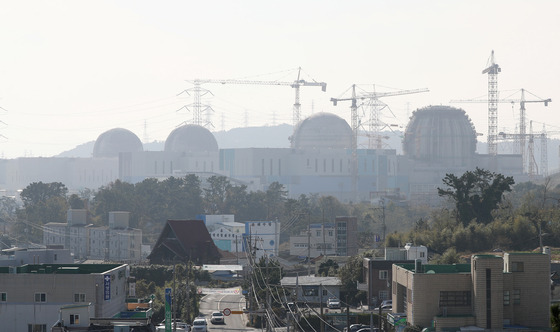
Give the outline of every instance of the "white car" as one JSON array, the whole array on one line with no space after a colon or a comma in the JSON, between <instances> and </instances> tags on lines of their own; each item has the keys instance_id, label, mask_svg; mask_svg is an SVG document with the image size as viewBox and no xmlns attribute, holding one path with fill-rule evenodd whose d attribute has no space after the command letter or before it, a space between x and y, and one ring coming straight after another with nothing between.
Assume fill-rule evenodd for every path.
<instances>
[{"instance_id":1,"label":"white car","mask_svg":"<svg viewBox=\"0 0 560 332\"><path fill-rule=\"evenodd\" d=\"M224 316L222 312L216 311L211 314L211 320L210 320L212 324L225 324Z\"/></svg>"},{"instance_id":2,"label":"white car","mask_svg":"<svg viewBox=\"0 0 560 332\"><path fill-rule=\"evenodd\" d=\"M192 332L207 332L207 322L205 318L197 317L199 318L195 318L192 324Z\"/></svg>"},{"instance_id":3,"label":"white car","mask_svg":"<svg viewBox=\"0 0 560 332\"><path fill-rule=\"evenodd\" d=\"M335 298L329 298L327 302L327 307L331 309L340 309L341 305L339 300Z\"/></svg>"}]
</instances>

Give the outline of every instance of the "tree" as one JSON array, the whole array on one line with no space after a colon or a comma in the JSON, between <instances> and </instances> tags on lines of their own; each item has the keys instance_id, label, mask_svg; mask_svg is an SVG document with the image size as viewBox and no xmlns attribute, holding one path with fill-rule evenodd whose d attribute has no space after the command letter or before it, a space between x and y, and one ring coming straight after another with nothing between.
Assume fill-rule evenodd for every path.
<instances>
[{"instance_id":1,"label":"tree","mask_svg":"<svg viewBox=\"0 0 560 332\"><path fill-rule=\"evenodd\" d=\"M329 260L324 261L319 265L318 272L319 276L334 276L336 273L339 267L338 263L331 259L327 259Z\"/></svg>"},{"instance_id":2,"label":"tree","mask_svg":"<svg viewBox=\"0 0 560 332\"><path fill-rule=\"evenodd\" d=\"M35 182L30 184L25 188L21 192L20 196L24 204L24 207L41 203L45 203L51 198L56 197L65 198L68 191L67 187L63 184L59 182L46 183L40 182Z\"/></svg>"},{"instance_id":3,"label":"tree","mask_svg":"<svg viewBox=\"0 0 560 332\"><path fill-rule=\"evenodd\" d=\"M492 221L492 211L495 210L502 201L504 192L511 191L511 187L514 183L513 177L505 177L504 175L491 172L477 167L474 171L467 171L462 176L458 177L453 174L447 174L443 180L444 184L449 188L438 188L438 196L451 198L455 204L456 217L466 226L470 221L474 219L479 223L487 224Z\"/></svg>"},{"instance_id":4,"label":"tree","mask_svg":"<svg viewBox=\"0 0 560 332\"><path fill-rule=\"evenodd\" d=\"M225 213L227 193L231 185L230 181L224 176L212 176L207 179L208 188L204 188L204 195L206 206L205 212L209 214L221 214Z\"/></svg>"}]
</instances>

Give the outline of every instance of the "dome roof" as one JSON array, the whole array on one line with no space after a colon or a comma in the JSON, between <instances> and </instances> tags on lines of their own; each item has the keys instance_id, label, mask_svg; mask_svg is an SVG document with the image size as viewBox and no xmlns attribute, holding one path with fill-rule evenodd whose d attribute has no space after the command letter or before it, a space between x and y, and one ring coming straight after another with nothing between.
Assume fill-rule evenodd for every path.
<instances>
[{"instance_id":1,"label":"dome roof","mask_svg":"<svg viewBox=\"0 0 560 332\"><path fill-rule=\"evenodd\" d=\"M171 132L165 142L164 151L173 152L218 152L218 144L213 134L207 129L198 125L189 124L178 127Z\"/></svg>"},{"instance_id":2,"label":"dome roof","mask_svg":"<svg viewBox=\"0 0 560 332\"><path fill-rule=\"evenodd\" d=\"M470 119L466 114L464 110L446 106L428 106L414 112L412 117L406 128L403 145L404 154L414 159L451 166L467 166L473 158L476 148L476 133L473 125Z\"/></svg>"},{"instance_id":3,"label":"dome roof","mask_svg":"<svg viewBox=\"0 0 560 332\"><path fill-rule=\"evenodd\" d=\"M301 149L310 148L351 148L352 144L352 129L345 120L335 114L322 112L313 115L305 119L298 124L291 139L291 144L292 148L297 148Z\"/></svg>"},{"instance_id":4,"label":"dome roof","mask_svg":"<svg viewBox=\"0 0 560 332\"><path fill-rule=\"evenodd\" d=\"M120 128L115 128L102 133L95 142L93 150L93 157L97 158L102 157L118 157L120 152L139 152L143 151L143 146L139 138L132 132L126 129Z\"/></svg>"}]
</instances>

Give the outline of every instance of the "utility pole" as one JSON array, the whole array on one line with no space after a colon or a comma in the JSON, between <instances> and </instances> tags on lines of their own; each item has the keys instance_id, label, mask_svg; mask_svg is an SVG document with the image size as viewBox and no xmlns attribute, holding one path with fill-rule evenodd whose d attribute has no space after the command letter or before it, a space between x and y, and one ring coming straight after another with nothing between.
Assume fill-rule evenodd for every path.
<instances>
[{"instance_id":1,"label":"utility pole","mask_svg":"<svg viewBox=\"0 0 560 332\"><path fill-rule=\"evenodd\" d=\"M323 305L323 287L321 282L319 289L320 295L320 317L321 315L320 324L320 332L325 332L324 320Z\"/></svg>"},{"instance_id":2,"label":"utility pole","mask_svg":"<svg viewBox=\"0 0 560 332\"><path fill-rule=\"evenodd\" d=\"M310 255L310 251L311 247L310 240L311 233L310 229L310 225L308 225L308 230L307 234L308 236L307 251L308 275L308 276L312 275L310 273L310 259L311 261Z\"/></svg>"}]
</instances>

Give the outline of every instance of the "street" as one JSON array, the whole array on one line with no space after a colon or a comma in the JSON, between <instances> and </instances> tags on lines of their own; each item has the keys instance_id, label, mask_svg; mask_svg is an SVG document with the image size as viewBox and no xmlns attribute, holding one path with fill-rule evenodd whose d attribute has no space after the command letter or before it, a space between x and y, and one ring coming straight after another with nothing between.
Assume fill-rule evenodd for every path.
<instances>
[{"instance_id":1,"label":"street","mask_svg":"<svg viewBox=\"0 0 560 332\"><path fill-rule=\"evenodd\" d=\"M202 297L200 304L200 310L201 316L207 319L208 323L208 332L231 331L231 330L242 331L260 331L260 329L251 328L246 326L247 319L245 314L239 314L234 312L241 312L245 306L245 299L243 295L239 294L227 294L213 293ZM224 309L228 309L233 313L229 315L224 315L225 324L213 325L210 321L212 311L220 311L224 313Z\"/></svg>"}]
</instances>

